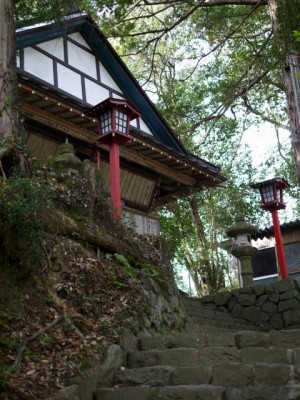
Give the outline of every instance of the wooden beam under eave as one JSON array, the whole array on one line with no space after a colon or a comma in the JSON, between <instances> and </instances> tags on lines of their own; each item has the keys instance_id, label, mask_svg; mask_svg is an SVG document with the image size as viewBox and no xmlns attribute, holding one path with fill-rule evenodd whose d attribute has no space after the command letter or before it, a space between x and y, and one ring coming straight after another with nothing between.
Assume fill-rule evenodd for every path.
<instances>
[{"instance_id":1,"label":"wooden beam under eave","mask_svg":"<svg viewBox=\"0 0 300 400\"><path fill-rule=\"evenodd\" d=\"M74 124L65 120L58 116L47 112L33 105L29 105L25 103L23 106L23 111L27 117L53 129L74 137L81 140L96 146L96 142L97 134L85 129L79 128Z\"/></svg>"},{"instance_id":2,"label":"wooden beam under eave","mask_svg":"<svg viewBox=\"0 0 300 400\"><path fill-rule=\"evenodd\" d=\"M30 105L24 103L23 110L26 116L38 122L71 136L91 144L95 145L95 149L98 146L96 142L96 134L90 131L78 127L74 124L65 120L64 119L30 104ZM121 150L121 157L156 171L157 173L184 185L192 187L196 184L196 179L188 175L182 173L158 161L152 159L134 150L124 146ZM107 148L107 146L101 146L99 147Z\"/></svg>"},{"instance_id":3,"label":"wooden beam under eave","mask_svg":"<svg viewBox=\"0 0 300 400\"><path fill-rule=\"evenodd\" d=\"M146 157L139 153L133 150L123 147L121 153L122 157L126 158L131 161L135 162L144 166L152 169L159 174L167 177L175 181L184 185L190 186L194 186L196 183L196 179L189 176L181 173L161 163L150 158Z\"/></svg>"}]
</instances>

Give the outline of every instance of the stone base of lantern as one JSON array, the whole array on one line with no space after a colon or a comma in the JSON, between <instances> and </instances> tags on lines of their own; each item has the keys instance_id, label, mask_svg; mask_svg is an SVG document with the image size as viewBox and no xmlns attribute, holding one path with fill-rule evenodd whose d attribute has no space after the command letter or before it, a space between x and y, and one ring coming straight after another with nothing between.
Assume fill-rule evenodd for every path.
<instances>
[{"instance_id":1,"label":"stone base of lantern","mask_svg":"<svg viewBox=\"0 0 300 400\"><path fill-rule=\"evenodd\" d=\"M253 286L253 278L252 259L254 255L258 252L258 249L254 247L249 245L250 246L244 245L246 246L234 246L232 252L233 255L240 260L241 268L242 286L245 287Z\"/></svg>"}]
</instances>

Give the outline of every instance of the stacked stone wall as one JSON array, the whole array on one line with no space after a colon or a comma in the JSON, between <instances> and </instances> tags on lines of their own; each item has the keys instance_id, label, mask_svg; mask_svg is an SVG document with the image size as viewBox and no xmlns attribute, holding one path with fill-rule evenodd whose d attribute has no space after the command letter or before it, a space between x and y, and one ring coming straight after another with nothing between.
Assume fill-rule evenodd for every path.
<instances>
[{"instance_id":1,"label":"stacked stone wall","mask_svg":"<svg viewBox=\"0 0 300 400\"><path fill-rule=\"evenodd\" d=\"M249 287L220 292L215 295L203 296L202 303L207 307L224 311L229 313L232 317L247 321L257 326L268 330L275 329L291 329L300 328L300 290L298 284L293 280L287 279L268 285L256 285Z\"/></svg>"},{"instance_id":2,"label":"stacked stone wall","mask_svg":"<svg viewBox=\"0 0 300 400\"><path fill-rule=\"evenodd\" d=\"M133 326L134 333L138 336L150 336L160 334L165 334L171 332L179 332L183 330L186 322L186 314L180 298L179 292L172 278L169 280L168 285L159 282L151 278L144 282L143 289L146 305L143 314L136 322L137 326Z\"/></svg>"}]
</instances>

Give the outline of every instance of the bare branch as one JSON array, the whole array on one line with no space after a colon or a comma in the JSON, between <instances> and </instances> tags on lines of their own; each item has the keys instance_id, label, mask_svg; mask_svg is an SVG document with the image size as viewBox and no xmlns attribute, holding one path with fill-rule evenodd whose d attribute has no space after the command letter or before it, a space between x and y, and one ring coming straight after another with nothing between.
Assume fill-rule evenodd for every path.
<instances>
[{"instance_id":1,"label":"bare branch","mask_svg":"<svg viewBox=\"0 0 300 400\"><path fill-rule=\"evenodd\" d=\"M125 35L121 35L121 37L132 37L151 34L157 34L162 33L159 37L151 39L146 43L149 44L157 39L159 39L172 30L184 21L197 10L200 8L203 8L222 5L231 5L231 2L226 0L220 1L215 1L207 2L204 0L199 0L191 9L180 17L168 27L137 32L129 33ZM251 5L253 6L249 12L246 16L242 23L259 7L265 3L265 0L257 0L245 5ZM159 3L148 3L147 1L147 5L169 4L169 2ZM121 17L119 24L124 23L130 21ZM232 3L234 4L236 3L242 5L244 0L237 1ZM141 16L136 18L130 18L133 19L145 19L147 16ZM241 24L235 29L233 31L230 36L238 30ZM155 14L150 13L147 17L151 17ZM170 7L171 6L167 6L164 10ZM160 11L155 13L156 16Z\"/></svg>"},{"instance_id":2,"label":"bare branch","mask_svg":"<svg viewBox=\"0 0 300 400\"><path fill-rule=\"evenodd\" d=\"M276 134L278 151L282 159L288 164L289 162L289 160L283 155L282 150L282 146L280 142L279 135L279 131L277 126L274 126Z\"/></svg>"},{"instance_id":3,"label":"bare branch","mask_svg":"<svg viewBox=\"0 0 300 400\"><path fill-rule=\"evenodd\" d=\"M3 168L2 161L0 158L0 172L2 173L2 177L5 179L6 179L6 175L4 169Z\"/></svg>"},{"instance_id":4,"label":"bare branch","mask_svg":"<svg viewBox=\"0 0 300 400\"><path fill-rule=\"evenodd\" d=\"M273 86L277 88L278 89L283 92L284 90L284 86L282 82L275 81L271 79L268 79L268 83Z\"/></svg>"},{"instance_id":5,"label":"bare branch","mask_svg":"<svg viewBox=\"0 0 300 400\"><path fill-rule=\"evenodd\" d=\"M156 17L157 15L162 13L168 9L169 8L173 8L173 5L169 5L165 7L157 10L158 11L152 11L147 14L142 14L138 16L135 15L131 17L126 18L126 16L122 17L119 21L114 22L114 24L115 26L124 24L125 23L132 21L135 21L140 19L144 19L144 20L152 17ZM126 13L126 15L129 15L131 13Z\"/></svg>"},{"instance_id":6,"label":"bare branch","mask_svg":"<svg viewBox=\"0 0 300 400\"><path fill-rule=\"evenodd\" d=\"M23 354L28 344L29 343L35 340L38 336L43 334L50 329L63 320L63 316L59 316L45 327L41 329L31 336L26 338L23 343L19 350L18 354L14 363L12 367L13 370L18 370L20 367Z\"/></svg>"},{"instance_id":7,"label":"bare branch","mask_svg":"<svg viewBox=\"0 0 300 400\"><path fill-rule=\"evenodd\" d=\"M247 6L254 6L252 7L261 6L265 6L269 3L268 2L267 0L214 0L206 2L201 6L204 8L211 7L228 6L232 5Z\"/></svg>"},{"instance_id":8,"label":"bare branch","mask_svg":"<svg viewBox=\"0 0 300 400\"><path fill-rule=\"evenodd\" d=\"M258 4L262 5L266 5L268 4L267 0L261 0L263 1L255 0L213 0L209 1L205 1L202 6L203 8L212 7L235 5L246 6L255 6ZM159 5L171 3L174 4L180 4L184 3L181 1L173 0L159 0L147 1L145 0L145 4L150 5Z\"/></svg>"},{"instance_id":9,"label":"bare branch","mask_svg":"<svg viewBox=\"0 0 300 400\"><path fill-rule=\"evenodd\" d=\"M287 125L283 124L279 121L272 118L262 112L257 110L252 107L247 97L248 96L241 96L243 100L245 107L252 113L258 116L264 120L271 123L272 124L279 128L287 130L290 128Z\"/></svg>"},{"instance_id":10,"label":"bare branch","mask_svg":"<svg viewBox=\"0 0 300 400\"><path fill-rule=\"evenodd\" d=\"M266 76L269 71L270 70L266 69L256 76L245 85L240 88L240 89L235 91L233 95L223 104L219 106L209 115L205 117L200 119L199 121L189 128L189 131L193 131L206 122L212 121L212 124L206 133L205 137L201 143L196 147L198 148L204 144L207 138L217 122L225 113L229 109L232 104L237 98L241 97L261 80ZM243 81L244 77L245 79L246 72L239 80L238 84Z\"/></svg>"},{"instance_id":11,"label":"bare branch","mask_svg":"<svg viewBox=\"0 0 300 400\"><path fill-rule=\"evenodd\" d=\"M192 14L201 6L202 2L199 5L198 3L194 6L186 13L179 18L172 24L168 27L165 28L155 29L143 31L131 33L126 34L125 36L128 37L132 37L155 33L159 33L162 34L158 36L147 41L146 45L148 45L152 42L160 39L165 35L176 27L184 21ZM122 20L123 24L126 21Z\"/></svg>"},{"instance_id":12,"label":"bare branch","mask_svg":"<svg viewBox=\"0 0 300 400\"><path fill-rule=\"evenodd\" d=\"M149 82L153 73L155 53L158 45L159 40L178 25L185 20L199 8L205 4L205 0L201 0L184 15L175 21L172 25L168 27L155 30L146 31L130 34L127 36L137 36L142 34L155 33L162 33L154 38L148 40L142 48L137 52L135 54L139 53L146 49L150 44L154 42L154 46L153 53L151 59L151 66L150 71L148 77L145 81L142 86ZM250 10L244 17L237 27L235 28L225 36L222 39L222 40L206 53L202 54L197 61L196 65L194 67L187 77L181 79L180 81L182 82L190 78L196 70L203 59L211 54L217 50L222 48L225 44L243 25L246 21L256 10L261 4L262 0L256 2L257 4L253 7Z\"/></svg>"}]
</instances>

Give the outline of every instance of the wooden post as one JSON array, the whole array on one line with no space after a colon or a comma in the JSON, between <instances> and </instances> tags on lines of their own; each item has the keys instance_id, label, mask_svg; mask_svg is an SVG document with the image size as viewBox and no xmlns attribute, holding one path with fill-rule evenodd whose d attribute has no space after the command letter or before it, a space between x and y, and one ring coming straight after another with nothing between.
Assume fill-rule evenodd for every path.
<instances>
[{"instance_id":1,"label":"wooden post","mask_svg":"<svg viewBox=\"0 0 300 400\"><path fill-rule=\"evenodd\" d=\"M113 216L118 221L121 217L121 196L120 173L120 169L119 148L119 144L114 141L110 145L110 192L112 207Z\"/></svg>"},{"instance_id":2,"label":"wooden post","mask_svg":"<svg viewBox=\"0 0 300 400\"><path fill-rule=\"evenodd\" d=\"M277 209L272 209L271 212L273 222L274 232L276 247L277 258L280 272L281 279L287 279L288 277L286 262L285 258L284 251L280 226Z\"/></svg>"}]
</instances>

